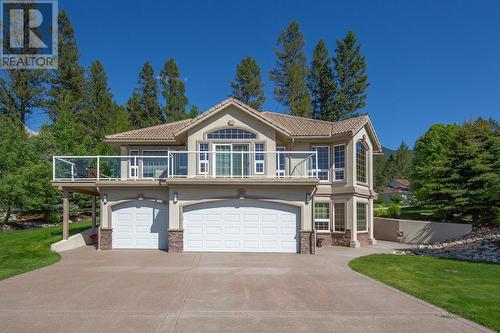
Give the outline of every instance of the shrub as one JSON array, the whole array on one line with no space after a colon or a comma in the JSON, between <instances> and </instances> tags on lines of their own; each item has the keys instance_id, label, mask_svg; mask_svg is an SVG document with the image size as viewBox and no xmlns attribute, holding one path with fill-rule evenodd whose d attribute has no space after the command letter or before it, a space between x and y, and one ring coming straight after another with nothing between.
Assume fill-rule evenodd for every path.
<instances>
[{"instance_id":1,"label":"shrub","mask_svg":"<svg viewBox=\"0 0 500 333\"><path fill-rule=\"evenodd\" d=\"M388 215L392 217L400 217L401 209L402 208L398 205L391 205L388 209Z\"/></svg>"},{"instance_id":2,"label":"shrub","mask_svg":"<svg viewBox=\"0 0 500 333\"><path fill-rule=\"evenodd\" d=\"M376 217L385 217L389 216L388 212L388 208L386 207L377 207L376 209L375 207L374 213Z\"/></svg>"},{"instance_id":3,"label":"shrub","mask_svg":"<svg viewBox=\"0 0 500 333\"><path fill-rule=\"evenodd\" d=\"M49 213L51 214L47 214L45 219L47 223L55 224L56 223L60 223L62 219L62 216L60 214L56 213Z\"/></svg>"}]
</instances>

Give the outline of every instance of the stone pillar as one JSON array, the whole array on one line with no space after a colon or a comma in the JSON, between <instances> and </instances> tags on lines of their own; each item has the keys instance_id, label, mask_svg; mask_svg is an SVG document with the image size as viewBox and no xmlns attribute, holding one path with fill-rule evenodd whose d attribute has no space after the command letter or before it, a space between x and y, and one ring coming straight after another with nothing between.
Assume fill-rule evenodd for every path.
<instances>
[{"instance_id":1,"label":"stone pillar","mask_svg":"<svg viewBox=\"0 0 500 333\"><path fill-rule=\"evenodd\" d=\"M300 230L300 253L303 254L315 254L315 238L314 231L310 230Z\"/></svg>"},{"instance_id":2,"label":"stone pillar","mask_svg":"<svg viewBox=\"0 0 500 333\"><path fill-rule=\"evenodd\" d=\"M183 251L183 230L181 229L169 229L168 232L168 252L175 253L182 253Z\"/></svg>"},{"instance_id":3,"label":"stone pillar","mask_svg":"<svg viewBox=\"0 0 500 333\"><path fill-rule=\"evenodd\" d=\"M63 240L67 240L69 236L69 192L67 191L63 191L63 206L62 227L62 236Z\"/></svg>"},{"instance_id":4,"label":"stone pillar","mask_svg":"<svg viewBox=\"0 0 500 333\"><path fill-rule=\"evenodd\" d=\"M99 236L99 249L102 250L111 250L112 248L112 229L110 228L105 228L101 227L100 229Z\"/></svg>"},{"instance_id":5,"label":"stone pillar","mask_svg":"<svg viewBox=\"0 0 500 333\"><path fill-rule=\"evenodd\" d=\"M96 196L92 196L91 202L92 204L92 229L94 230L96 227Z\"/></svg>"}]
</instances>

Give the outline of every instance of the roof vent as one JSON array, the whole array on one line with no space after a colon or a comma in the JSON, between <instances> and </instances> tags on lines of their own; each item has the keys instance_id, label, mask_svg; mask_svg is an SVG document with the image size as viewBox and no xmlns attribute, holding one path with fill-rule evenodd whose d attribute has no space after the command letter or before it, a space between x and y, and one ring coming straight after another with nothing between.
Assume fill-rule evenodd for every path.
<instances>
[{"instance_id":1,"label":"roof vent","mask_svg":"<svg viewBox=\"0 0 500 333\"><path fill-rule=\"evenodd\" d=\"M234 126L235 124L234 120L230 119L232 120L228 120L228 124L227 122L228 126Z\"/></svg>"}]
</instances>

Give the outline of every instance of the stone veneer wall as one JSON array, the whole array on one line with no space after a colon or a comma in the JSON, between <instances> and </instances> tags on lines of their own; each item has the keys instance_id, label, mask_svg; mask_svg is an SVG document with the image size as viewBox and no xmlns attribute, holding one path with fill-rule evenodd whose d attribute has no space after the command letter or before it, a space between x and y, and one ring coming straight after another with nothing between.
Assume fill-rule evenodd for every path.
<instances>
[{"instance_id":1,"label":"stone veneer wall","mask_svg":"<svg viewBox=\"0 0 500 333\"><path fill-rule=\"evenodd\" d=\"M175 229L172 229L168 230L168 252L175 253L179 253L183 252L183 230Z\"/></svg>"},{"instance_id":2,"label":"stone veneer wall","mask_svg":"<svg viewBox=\"0 0 500 333\"><path fill-rule=\"evenodd\" d=\"M357 238L361 246L366 246L371 244L371 242L369 238L369 233L358 233L357 236Z\"/></svg>"},{"instance_id":3,"label":"stone veneer wall","mask_svg":"<svg viewBox=\"0 0 500 333\"><path fill-rule=\"evenodd\" d=\"M316 233L317 243L317 247L332 246L342 246L349 247L351 238L349 228L344 233L332 232L320 233Z\"/></svg>"},{"instance_id":4,"label":"stone veneer wall","mask_svg":"<svg viewBox=\"0 0 500 333\"><path fill-rule=\"evenodd\" d=\"M100 228L99 247L100 250L111 250L112 248L112 228Z\"/></svg>"},{"instance_id":5,"label":"stone veneer wall","mask_svg":"<svg viewBox=\"0 0 500 333\"><path fill-rule=\"evenodd\" d=\"M301 230L300 233L300 253L303 254L315 254L315 237L314 231Z\"/></svg>"}]
</instances>

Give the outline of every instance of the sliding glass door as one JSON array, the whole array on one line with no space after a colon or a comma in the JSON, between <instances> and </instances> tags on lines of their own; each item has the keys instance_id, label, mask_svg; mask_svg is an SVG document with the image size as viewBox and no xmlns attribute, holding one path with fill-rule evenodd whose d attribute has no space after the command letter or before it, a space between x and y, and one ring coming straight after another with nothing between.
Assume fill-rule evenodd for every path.
<instances>
[{"instance_id":1,"label":"sliding glass door","mask_svg":"<svg viewBox=\"0 0 500 333\"><path fill-rule=\"evenodd\" d=\"M249 176L250 167L249 150L249 144L215 144L215 177L244 177Z\"/></svg>"}]
</instances>

